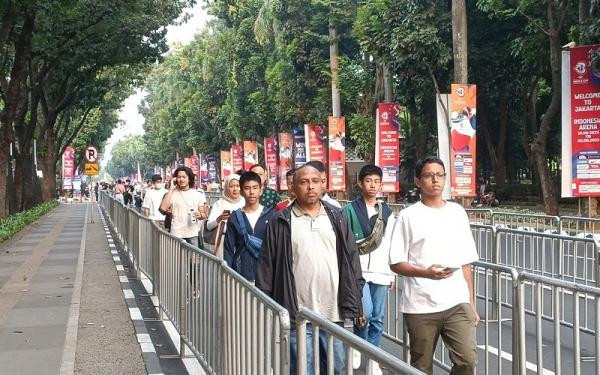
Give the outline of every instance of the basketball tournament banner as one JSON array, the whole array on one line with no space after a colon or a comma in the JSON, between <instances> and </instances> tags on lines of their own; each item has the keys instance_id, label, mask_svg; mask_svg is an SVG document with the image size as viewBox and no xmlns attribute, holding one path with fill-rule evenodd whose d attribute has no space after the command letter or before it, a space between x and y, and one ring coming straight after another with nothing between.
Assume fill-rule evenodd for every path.
<instances>
[{"instance_id":1,"label":"basketball tournament banner","mask_svg":"<svg viewBox=\"0 0 600 375\"><path fill-rule=\"evenodd\" d=\"M400 188L399 179L400 150L399 135L399 123L397 115L398 103L387 102L378 104L376 122L375 164L381 168L383 173L381 191L389 193L399 192Z\"/></svg>"},{"instance_id":2,"label":"basketball tournament banner","mask_svg":"<svg viewBox=\"0 0 600 375\"><path fill-rule=\"evenodd\" d=\"M230 151L220 151L221 169L221 180L225 180L232 172L231 153Z\"/></svg>"},{"instance_id":3,"label":"basketball tournament banner","mask_svg":"<svg viewBox=\"0 0 600 375\"><path fill-rule=\"evenodd\" d=\"M200 180L203 185L209 182L208 175L208 166L206 158L206 156L200 155Z\"/></svg>"},{"instance_id":4,"label":"basketball tournament banner","mask_svg":"<svg viewBox=\"0 0 600 375\"><path fill-rule=\"evenodd\" d=\"M251 166L257 164L258 160L257 143L253 141L243 141L244 170L250 170Z\"/></svg>"},{"instance_id":5,"label":"basketball tournament banner","mask_svg":"<svg viewBox=\"0 0 600 375\"><path fill-rule=\"evenodd\" d=\"M326 144L325 146L326 136L324 126L320 124L306 124L305 127L306 149L306 161L321 161L326 167L327 165Z\"/></svg>"},{"instance_id":6,"label":"basketball tournament banner","mask_svg":"<svg viewBox=\"0 0 600 375\"><path fill-rule=\"evenodd\" d=\"M62 189L66 190L68 189L72 189L72 180L75 174L75 151L73 147L69 146L65 148L62 157Z\"/></svg>"},{"instance_id":7,"label":"basketball tournament banner","mask_svg":"<svg viewBox=\"0 0 600 375\"><path fill-rule=\"evenodd\" d=\"M572 195L576 197L589 196L600 196L600 45L578 47L570 49L570 107L571 153Z\"/></svg>"},{"instance_id":8,"label":"basketball tournament banner","mask_svg":"<svg viewBox=\"0 0 600 375\"><path fill-rule=\"evenodd\" d=\"M451 145L450 149L451 187L451 197L472 197L477 195L476 186L476 85L458 84L451 84L451 93L450 130Z\"/></svg>"},{"instance_id":9,"label":"basketball tournament banner","mask_svg":"<svg viewBox=\"0 0 600 375\"><path fill-rule=\"evenodd\" d=\"M217 180L217 169L216 167L217 159L215 155L207 155L206 157L207 171L207 176L208 182L213 183L219 182Z\"/></svg>"},{"instance_id":10,"label":"basketball tournament banner","mask_svg":"<svg viewBox=\"0 0 600 375\"><path fill-rule=\"evenodd\" d=\"M292 169L292 134L288 133L279 133L278 137L279 139L279 182L280 190L288 190L286 175L288 171Z\"/></svg>"},{"instance_id":11,"label":"basketball tournament banner","mask_svg":"<svg viewBox=\"0 0 600 375\"><path fill-rule=\"evenodd\" d=\"M304 127L293 127L293 150L294 168L297 168L303 165L307 162L306 153L306 143Z\"/></svg>"},{"instance_id":12,"label":"basketball tournament banner","mask_svg":"<svg viewBox=\"0 0 600 375\"><path fill-rule=\"evenodd\" d=\"M267 186L272 189L277 190L278 171L277 156L278 151L277 146L277 140L274 138L265 138L264 141L265 158L264 156L265 163L265 167L268 173L268 177Z\"/></svg>"},{"instance_id":13,"label":"basketball tournament banner","mask_svg":"<svg viewBox=\"0 0 600 375\"><path fill-rule=\"evenodd\" d=\"M329 116L328 118L329 142L329 167L328 171L329 191L345 191L345 118Z\"/></svg>"},{"instance_id":14,"label":"basketball tournament banner","mask_svg":"<svg viewBox=\"0 0 600 375\"><path fill-rule=\"evenodd\" d=\"M243 150L241 145L232 145L231 148L231 157L232 169L232 173L234 173L240 170L244 169L244 163Z\"/></svg>"},{"instance_id":15,"label":"basketball tournament banner","mask_svg":"<svg viewBox=\"0 0 600 375\"><path fill-rule=\"evenodd\" d=\"M199 160L197 155L192 155L190 158L190 168L195 176L195 183L196 187L200 186L200 165Z\"/></svg>"}]
</instances>

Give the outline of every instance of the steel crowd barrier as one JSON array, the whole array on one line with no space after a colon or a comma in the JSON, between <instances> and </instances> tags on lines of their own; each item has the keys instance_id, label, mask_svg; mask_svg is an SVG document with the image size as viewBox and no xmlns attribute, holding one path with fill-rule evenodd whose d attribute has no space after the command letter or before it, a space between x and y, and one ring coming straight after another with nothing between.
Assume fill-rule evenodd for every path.
<instances>
[{"instance_id":1,"label":"steel crowd barrier","mask_svg":"<svg viewBox=\"0 0 600 375\"><path fill-rule=\"evenodd\" d=\"M554 232L558 233L560 229L560 218L557 216L553 216L538 214L515 213L494 211L491 217L491 225L514 229L520 229L539 232Z\"/></svg>"},{"instance_id":2,"label":"steel crowd barrier","mask_svg":"<svg viewBox=\"0 0 600 375\"><path fill-rule=\"evenodd\" d=\"M600 218L590 218L575 216L561 216L561 228L560 233L562 233L573 236L581 236L586 237L597 238L600 234Z\"/></svg>"},{"instance_id":3,"label":"steel crowd barrier","mask_svg":"<svg viewBox=\"0 0 600 375\"><path fill-rule=\"evenodd\" d=\"M488 225L492 225L492 219L493 211L492 209L474 208L466 208L465 210L468 216L471 223L475 224Z\"/></svg>"}]
</instances>

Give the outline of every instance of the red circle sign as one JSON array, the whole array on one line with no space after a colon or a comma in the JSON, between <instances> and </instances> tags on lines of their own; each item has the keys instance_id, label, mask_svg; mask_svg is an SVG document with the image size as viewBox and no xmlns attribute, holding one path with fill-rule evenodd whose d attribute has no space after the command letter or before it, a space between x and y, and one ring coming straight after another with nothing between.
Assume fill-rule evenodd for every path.
<instances>
[{"instance_id":1,"label":"red circle sign","mask_svg":"<svg viewBox=\"0 0 600 375\"><path fill-rule=\"evenodd\" d=\"M86 147L84 154L84 159L89 163L96 163L99 157L99 151L97 147L93 145L90 145Z\"/></svg>"}]
</instances>

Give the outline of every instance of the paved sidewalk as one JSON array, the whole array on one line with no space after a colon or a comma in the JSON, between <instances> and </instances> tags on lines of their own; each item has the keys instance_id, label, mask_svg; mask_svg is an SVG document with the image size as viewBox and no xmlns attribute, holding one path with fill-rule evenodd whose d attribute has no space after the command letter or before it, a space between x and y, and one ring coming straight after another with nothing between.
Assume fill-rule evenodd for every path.
<instances>
[{"instance_id":1,"label":"paved sidewalk","mask_svg":"<svg viewBox=\"0 0 600 375\"><path fill-rule=\"evenodd\" d=\"M37 222L27 227L12 239L0 245L0 374L146 374L145 366L119 282L101 221L94 204L63 204ZM93 211L95 224L88 224L86 216Z\"/></svg>"}]
</instances>

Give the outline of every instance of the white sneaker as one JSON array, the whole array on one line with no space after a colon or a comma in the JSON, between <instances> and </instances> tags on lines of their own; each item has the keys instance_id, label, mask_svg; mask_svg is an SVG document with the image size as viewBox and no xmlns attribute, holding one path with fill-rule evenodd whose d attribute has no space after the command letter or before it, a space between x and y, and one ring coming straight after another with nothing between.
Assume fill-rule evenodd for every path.
<instances>
[{"instance_id":1,"label":"white sneaker","mask_svg":"<svg viewBox=\"0 0 600 375\"><path fill-rule=\"evenodd\" d=\"M372 363L371 370L371 374L374 375L382 375L382 371L378 364L374 362L370 362Z\"/></svg>"},{"instance_id":2,"label":"white sneaker","mask_svg":"<svg viewBox=\"0 0 600 375\"><path fill-rule=\"evenodd\" d=\"M353 350L353 354L352 363L353 369L357 369L360 368L361 362L361 354L357 350Z\"/></svg>"}]
</instances>

